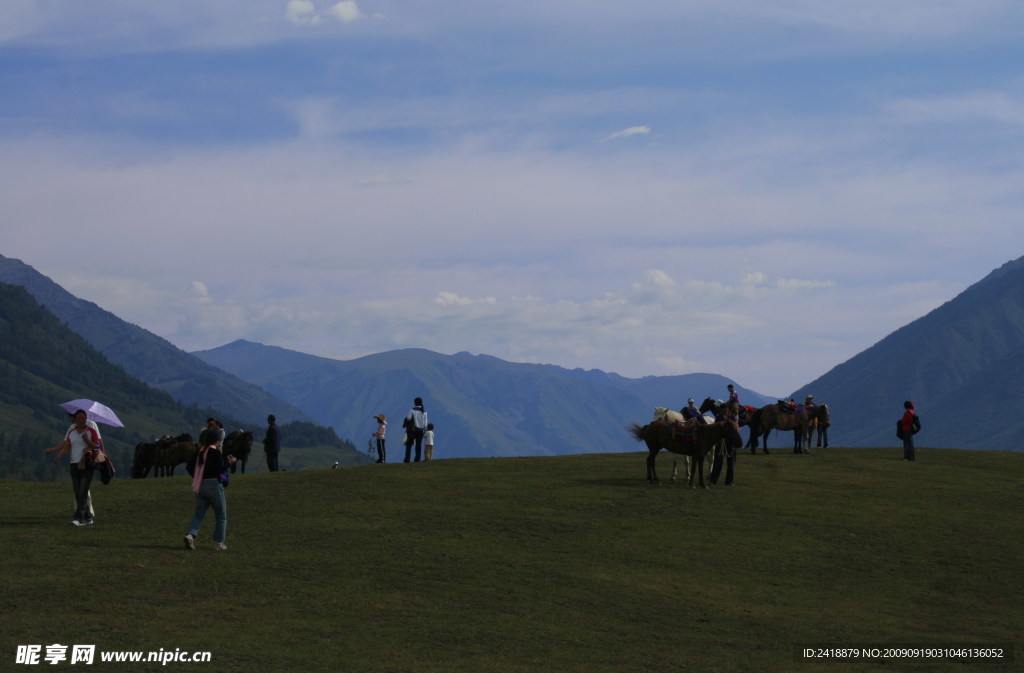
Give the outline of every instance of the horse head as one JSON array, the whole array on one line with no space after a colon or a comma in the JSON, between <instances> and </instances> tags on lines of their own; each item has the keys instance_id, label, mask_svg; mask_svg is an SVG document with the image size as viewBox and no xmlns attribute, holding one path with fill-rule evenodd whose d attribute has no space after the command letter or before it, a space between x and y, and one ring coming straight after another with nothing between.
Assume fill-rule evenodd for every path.
<instances>
[{"instance_id":1,"label":"horse head","mask_svg":"<svg viewBox=\"0 0 1024 673\"><path fill-rule=\"evenodd\" d=\"M701 414L710 411L717 413L719 408L723 403L719 400L712 399L710 396L705 398L698 409Z\"/></svg>"}]
</instances>

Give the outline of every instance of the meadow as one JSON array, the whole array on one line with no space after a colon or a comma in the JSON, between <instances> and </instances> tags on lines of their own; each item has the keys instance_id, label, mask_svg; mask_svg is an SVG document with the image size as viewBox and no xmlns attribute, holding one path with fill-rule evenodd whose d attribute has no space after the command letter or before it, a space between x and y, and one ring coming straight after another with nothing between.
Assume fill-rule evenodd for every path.
<instances>
[{"instance_id":1,"label":"meadow","mask_svg":"<svg viewBox=\"0 0 1024 673\"><path fill-rule=\"evenodd\" d=\"M72 527L69 484L0 481L0 573L4 589L0 596L0 670L77 670L83 664L17 665L17 646L94 644L99 651L210 652L211 661L195 663L93 663L86 671L132 671L416 673L609 673L833 671L1024 671L1024 533L1024 453L919 449L917 463L901 462L901 449L832 448L802 456L778 450L770 456L739 454L736 486L692 490L681 484L649 485L644 478L646 452L531 458L465 459L237 475L229 487L228 551L213 551L211 512L193 552L184 551L182 539L194 502L185 476L93 485L97 525ZM1004 659L901 658L846 661L798 656L805 649L919 647L946 648L965 645L1004 648ZM671 456L660 454L661 477L670 474Z\"/></svg>"}]
</instances>

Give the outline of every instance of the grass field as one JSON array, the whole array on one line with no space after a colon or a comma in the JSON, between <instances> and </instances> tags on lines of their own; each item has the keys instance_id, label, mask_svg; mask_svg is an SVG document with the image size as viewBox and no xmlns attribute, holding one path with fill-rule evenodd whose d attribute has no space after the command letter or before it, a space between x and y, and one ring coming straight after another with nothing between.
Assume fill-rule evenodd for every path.
<instances>
[{"instance_id":1,"label":"grass field","mask_svg":"<svg viewBox=\"0 0 1024 673\"><path fill-rule=\"evenodd\" d=\"M229 488L228 552L212 551L212 512L192 553L180 544L194 502L187 477L95 484L96 526L72 527L69 484L0 482L1 671L34 670L262 672L295 671L472 673L738 671L1024 671L1024 454L918 449L918 463L901 462L901 449L830 449L807 455L738 456L737 485L701 491L675 484L647 485L643 453L441 461L237 475ZM830 645L854 648L970 645L1016 648L1016 660L899 659L846 662L800 659L795 652ZM16 665L18 645L96 644L96 664ZM100 651L211 652L206 663L100 663ZM662 477L670 472L671 457L659 458Z\"/></svg>"}]
</instances>

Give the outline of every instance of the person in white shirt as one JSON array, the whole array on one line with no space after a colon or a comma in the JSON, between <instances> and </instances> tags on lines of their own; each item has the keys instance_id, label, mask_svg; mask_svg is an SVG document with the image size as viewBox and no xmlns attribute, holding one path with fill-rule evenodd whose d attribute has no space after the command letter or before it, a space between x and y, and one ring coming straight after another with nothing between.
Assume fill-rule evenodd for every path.
<instances>
[{"instance_id":1,"label":"person in white shirt","mask_svg":"<svg viewBox=\"0 0 1024 673\"><path fill-rule=\"evenodd\" d=\"M94 424L90 427L85 410L76 410L72 415L75 423L68 430L63 440L57 445L46 450L46 454L57 453L53 461L57 464L64 455L70 453L70 474L76 502L76 508L72 523L77 526L89 525L94 523L90 510L90 487L94 471L88 464L92 453L101 449L101 442L98 431Z\"/></svg>"},{"instance_id":2,"label":"person in white shirt","mask_svg":"<svg viewBox=\"0 0 1024 673\"><path fill-rule=\"evenodd\" d=\"M428 424L428 418L424 408L422 398L418 397L414 401L414 406L408 413L403 422L403 426L406 430L405 449L405 456L404 463L410 463L411 446L415 443L416 448L415 457L415 462L419 462L421 459L423 435Z\"/></svg>"},{"instance_id":3,"label":"person in white shirt","mask_svg":"<svg viewBox=\"0 0 1024 673\"><path fill-rule=\"evenodd\" d=\"M424 455L427 462L432 460L434 445L434 426L432 423L427 425L427 427L423 437Z\"/></svg>"}]
</instances>

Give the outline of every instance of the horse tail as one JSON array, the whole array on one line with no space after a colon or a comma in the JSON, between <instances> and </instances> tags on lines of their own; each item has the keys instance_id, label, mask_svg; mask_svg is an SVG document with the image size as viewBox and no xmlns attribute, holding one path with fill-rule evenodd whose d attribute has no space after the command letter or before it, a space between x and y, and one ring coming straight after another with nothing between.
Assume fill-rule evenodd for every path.
<instances>
[{"instance_id":1,"label":"horse tail","mask_svg":"<svg viewBox=\"0 0 1024 673\"><path fill-rule=\"evenodd\" d=\"M641 426L636 423L632 423L627 426L627 430L633 437L637 441L644 441L644 430L646 426Z\"/></svg>"}]
</instances>

